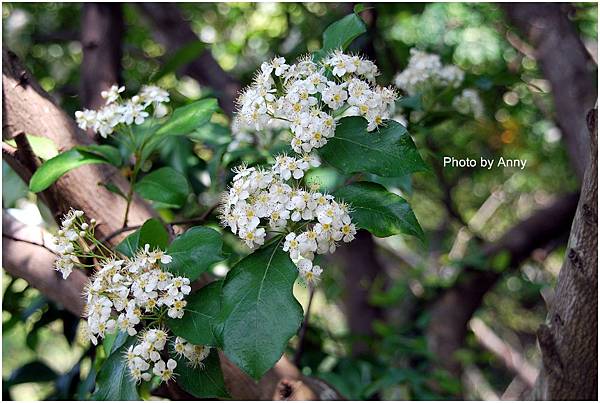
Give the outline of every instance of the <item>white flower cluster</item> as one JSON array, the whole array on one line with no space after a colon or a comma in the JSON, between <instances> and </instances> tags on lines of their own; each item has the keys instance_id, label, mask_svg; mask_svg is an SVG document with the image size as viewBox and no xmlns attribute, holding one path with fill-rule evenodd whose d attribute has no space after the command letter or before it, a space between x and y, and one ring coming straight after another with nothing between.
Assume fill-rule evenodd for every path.
<instances>
[{"instance_id":1,"label":"white flower cluster","mask_svg":"<svg viewBox=\"0 0 600 403\"><path fill-rule=\"evenodd\" d=\"M176 337L173 345L173 349L178 357L184 357L188 361L188 365L194 368L199 367L201 370L204 366L203 361L207 358L210 353L210 346L196 345L190 343L185 339L181 337Z\"/></svg>"},{"instance_id":2,"label":"white flower cluster","mask_svg":"<svg viewBox=\"0 0 600 403\"><path fill-rule=\"evenodd\" d=\"M145 110L152 104L155 112L160 105L170 101L168 92L156 86L143 86L138 94L129 99L122 99L120 94L125 91L125 87L114 85L107 91L102 91L101 95L106 101L106 105L98 110L93 110L85 109L82 111L76 111L75 115L78 126L84 130L91 129L105 138L114 131L119 124L130 125L134 124L141 125L150 114Z\"/></svg>"},{"instance_id":3,"label":"white flower cluster","mask_svg":"<svg viewBox=\"0 0 600 403\"><path fill-rule=\"evenodd\" d=\"M408 65L405 70L398 74L395 79L395 83L397 87L403 90L410 96L438 88L450 87L455 88L459 87L464 78L464 72L456 66L452 65L443 65L438 55L426 53L413 48L410 51L411 54Z\"/></svg>"},{"instance_id":4,"label":"white flower cluster","mask_svg":"<svg viewBox=\"0 0 600 403\"><path fill-rule=\"evenodd\" d=\"M453 99L452 106L459 112L463 114L473 114L474 117L478 119L484 116L484 108L483 103L477 91L473 89L464 89L461 94L457 96Z\"/></svg>"},{"instance_id":5,"label":"white flower cluster","mask_svg":"<svg viewBox=\"0 0 600 403\"><path fill-rule=\"evenodd\" d=\"M238 100L239 109L238 116L241 123L258 131L271 127L274 121L285 121L292 134L291 146L296 153L309 153L315 148L323 147L334 134L337 119L343 116L364 116L368 122L368 130L372 131L382 124L385 119L389 118L397 96L393 89L380 87L375 84L375 77L379 73L374 63L354 55L349 55L336 51L317 63L309 56L301 59L295 64L289 65L283 57L276 57L270 62L263 63L252 85L244 91Z\"/></svg>"},{"instance_id":6,"label":"white flower cluster","mask_svg":"<svg viewBox=\"0 0 600 403\"><path fill-rule=\"evenodd\" d=\"M92 342L97 345L97 337L103 337L107 333L113 332L117 327L130 335L135 335L137 331L135 327L142 319L152 319L164 311L170 318L181 318L184 314L184 309L187 303L183 298L191 292L190 280L184 277L176 276L169 272L162 270L159 263L169 264L172 258L159 249L151 250L147 243L143 250L139 251L133 259L118 260L112 259L103 262L102 267L91 279L90 283L86 288L87 303L86 307L87 331Z\"/></svg>"},{"instance_id":7,"label":"white flower cluster","mask_svg":"<svg viewBox=\"0 0 600 403\"><path fill-rule=\"evenodd\" d=\"M126 361L131 377L137 382L146 381L150 381L153 374L159 377L161 381L168 382L176 376L174 371L177 366L177 362L173 359L169 358L166 362L162 359L161 352L163 352L167 343L168 335L166 331L162 329L147 329L140 335L138 344L130 346L125 355Z\"/></svg>"},{"instance_id":8,"label":"white flower cluster","mask_svg":"<svg viewBox=\"0 0 600 403\"><path fill-rule=\"evenodd\" d=\"M95 220L91 220L92 227L86 223L83 217L83 211L77 210L71 208L63 217L61 223L61 227L53 240L54 249L58 257L54 264L54 269L62 274L63 279L68 278L75 266L80 264L77 254L82 253L79 241L86 236L87 232L93 229L93 225L95 224Z\"/></svg>"},{"instance_id":9,"label":"white flower cluster","mask_svg":"<svg viewBox=\"0 0 600 403\"><path fill-rule=\"evenodd\" d=\"M283 250L289 253L292 260L296 265L301 275L309 282L317 281L322 271L320 267L312 264L316 254L334 253L339 241L349 242L353 240L356 229L350 218L348 204L335 202L333 196L290 186L286 181L292 178L298 180L302 178L308 169L319 165L318 160L308 155L298 158L280 154L269 171L243 165L233 170L236 174L229 190L224 196L220 209L220 215L223 227L228 227L244 241L248 247L254 248L264 244L267 230L286 233Z\"/></svg>"}]
</instances>

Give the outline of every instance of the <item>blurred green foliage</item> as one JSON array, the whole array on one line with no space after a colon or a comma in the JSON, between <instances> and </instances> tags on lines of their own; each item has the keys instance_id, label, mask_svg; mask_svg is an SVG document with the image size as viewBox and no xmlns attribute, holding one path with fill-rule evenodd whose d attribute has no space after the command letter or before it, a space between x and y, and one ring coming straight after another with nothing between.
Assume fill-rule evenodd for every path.
<instances>
[{"instance_id":1,"label":"blurred green foliage","mask_svg":"<svg viewBox=\"0 0 600 403\"><path fill-rule=\"evenodd\" d=\"M461 394L461 382L434 368L436 358L429 353L424 333L428 319L427 304L459 274L461 265L448 257L461 224L448 217L444 202L444 186L451 186L454 203L464 220L470 220L495 190L503 194L500 206L483 225L479 234L490 241L499 238L506 230L556 195L576 190L578 185L553 118L552 94L535 61L514 49L505 37L509 28L501 10L492 3L377 3L367 10L369 29L352 46L376 60L382 72L380 82L387 85L407 63L410 48L415 47L440 55L445 63L454 63L466 72L465 84L478 89L485 105L486 119L474 121L451 113L410 131L425 160L435 165L443 156L528 159L527 169L444 169L445 184L440 184L432 174L417 174L412 181L402 177L386 183L408 199L430 241L426 251L415 240L389 237L379 247L390 278L387 284L377 284L371 291L371 303L387 309L389 321L373 323L378 337L368 341L373 355L353 358L349 348L355 337L349 333L339 304L344 292L344 274L339 270L329 270L317 294L301 364L304 373L322 377L350 399L446 399ZM88 346L75 340L76 319L45 299L22 280L15 280L3 274L3 395L4 399L88 398L95 374ZM200 40L178 55L186 59L205 46L223 68L246 85L262 62L278 53L290 59L319 48L322 28L352 11L351 4L327 3L184 3L180 7ZM3 3L3 44L18 54L45 90L51 93L69 114L81 107L78 93L82 52L79 37L80 3ZM212 120L211 129L197 132L192 139L170 137L149 164L172 167L186 175L197 198L179 210L160 209L163 218L196 216L212 205L230 178L219 162L261 161L268 157L260 147L227 152L230 136L225 115ZM541 294L555 283L564 250L559 248L543 261L530 262L505 277L487 296L477 315L511 344L519 347L532 362L540 361L535 346L535 329L545 316L545 305ZM168 63L174 57L152 37L152 29L134 4L124 4L126 31L124 40L123 77L128 89L135 91L152 76L171 93L174 107L212 92L187 77L177 77ZM487 381L500 392L513 380L505 368L470 336L461 354L463 361L481 368ZM3 208L17 208L37 200L3 161ZM575 3L570 16L585 42L594 47L597 41L597 4ZM230 234L225 234L224 249L230 256L226 264L214 269L219 275L243 254ZM332 188L344 178L325 168L311 173L324 188ZM394 250L408 251L409 255L426 256L410 266L398 260ZM404 101L404 113L409 117L416 104ZM501 256L492 266L502 271L506 265ZM476 259L478 251L471 246L467 258ZM296 293L305 304L307 292L301 289Z\"/></svg>"}]
</instances>

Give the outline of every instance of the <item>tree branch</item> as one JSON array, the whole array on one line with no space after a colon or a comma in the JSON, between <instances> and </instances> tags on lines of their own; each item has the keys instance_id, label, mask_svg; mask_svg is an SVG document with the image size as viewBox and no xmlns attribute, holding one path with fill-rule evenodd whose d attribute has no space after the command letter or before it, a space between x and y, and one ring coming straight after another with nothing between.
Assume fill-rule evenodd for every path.
<instances>
[{"instance_id":1,"label":"tree branch","mask_svg":"<svg viewBox=\"0 0 600 403\"><path fill-rule=\"evenodd\" d=\"M597 400L598 392L598 267L598 226L597 137L597 109L588 114L588 126L590 134L591 155L583 182L581 196L573 223L567 249L567 255L558 277L555 295L549 310L546 323L540 326L537 334L542 356L542 369L532 396L535 400Z\"/></svg>"},{"instance_id":2,"label":"tree branch","mask_svg":"<svg viewBox=\"0 0 600 403\"><path fill-rule=\"evenodd\" d=\"M120 76L122 52L122 40L124 28L122 6L118 3L84 3L82 7L81 28L81 41L83 56L81 68L80 93L84 107L91 109L98 109L104 105L105 101L101 96L101 91L108 89L113 85L121 82ZM89 134L94 138L94 133L90 131Z\"/></svg>"},{"instance_id":3,"label":"tree branch","mask_svg":"<svg viewBox=\"0 0 600 403\"><path fill-rule=\"evenodd\" d=\"M445 291L432 305L430 322L427 332L428 343L430 348L438 357L442 365L451 372L457 375L461 373L461 366L453 354L462 346L467 330L467 325L473 314L480 305L486 293L492 289L505 272L500 272L467 266L462 270L453 286ZM494 243L483 245L481 249L483 256L488 260L504 252L510 255L508 270L513 270L519 267L522 262L529 257L534 250L542 247L569 230L577 203L578 197L575 193L560 198L551 205L537 212L511 229L500 239Z\"/></svg>"},{"instance_id":4,"label":"tree branch","mask_svg":"<svg viewBox=\"0 0 600 403\"><path fill-rule=\"evenodd\" d=\"M563 10L568 5L556 3L501 3L511 23L522 32L535 49L533 51L545 77L550 81L555 107L557 123L563 133L572 165L581 181L589 160L589 138L585 120L586 113L594 106L597 95L596 76L597 66L587 51L573 25Z\"/></svg>"},{"instance_id":5,"label":"tree branch","mask_svg":"<svg viewBox=\"0 0 600 403\"><path fill-rule=\"evenodd\" d=\"M82 296L83 287L87 280L87 276L83 272L77 271L73 272L67 280L62 280L61 274L51 269L56 256L45 245L49 244L51 235L44 230L38 227L27 226L3 211L2 218L2 248L3 268L10 274L16 277L22 278L46 296L58 303L77 316L82 315L85 302Z\"/></svg>"}]
</instances>

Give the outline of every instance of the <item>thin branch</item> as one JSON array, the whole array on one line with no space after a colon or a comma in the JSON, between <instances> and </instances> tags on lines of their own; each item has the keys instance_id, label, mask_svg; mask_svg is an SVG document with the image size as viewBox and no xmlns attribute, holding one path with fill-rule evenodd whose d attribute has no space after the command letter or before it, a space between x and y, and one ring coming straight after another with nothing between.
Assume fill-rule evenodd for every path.
<instances>
[{"instance_id":1,"label":"thin branch","mask_svg":"<svg viewBox=\"0 0 600 403\"><path fill-rule=\"evenodd\" d=\"M309 284L309 298L306 312L299 334L299 338L298 345L294 359L294 364L300 368L301 359L304 351L305 343L305 338L308 326L310 314L311 307L314 296L315 290L313 286Z\"/></svg>"}]
</instances>

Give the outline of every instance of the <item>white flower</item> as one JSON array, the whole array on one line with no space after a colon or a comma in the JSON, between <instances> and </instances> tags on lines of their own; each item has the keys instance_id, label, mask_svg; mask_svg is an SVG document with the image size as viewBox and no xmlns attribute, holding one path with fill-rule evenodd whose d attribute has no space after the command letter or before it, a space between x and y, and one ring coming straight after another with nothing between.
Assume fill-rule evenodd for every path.
<instances>
[{"instance_id":1,"label":"white flower","mask_svg":"<svg viewBox=\"0 0 600 403\"><path fill-rule=\"evenodd\" d=\"M400 73L396 76L395 81L396 86L410 95L414 95L421 92L432 90L436 88L451 87L456 88L461 84L464 78L464 72L456 66L451 65L443 66L439 56L414 49L410 50L411 55L408 66Z\"/></svg>"},{"instance_id":2,"label":"white flower","mask_svg":"<svg viewBox=\"0 0 600 403\"><path fill-rule=\"evenodd\" d=\"M101 97L105 99L107 105L116 102L120 96L120 94L124 92L125 91L125 87L124 86L112 85L110 89L105 91L101 91Z\"/></svg>"},{"instance_id":3,"label":"white flower","mask_svg":"<svg viewBox=\"0 0 600 403\"><path fill-rule=\"evenodd\" d=\"M328 87L323 92L323 100L331 109L336 110L342 107L344 103L348 98L348 94L343 85L339 85L334 82L328 82Z\"/></svg>"}]
</instances>

